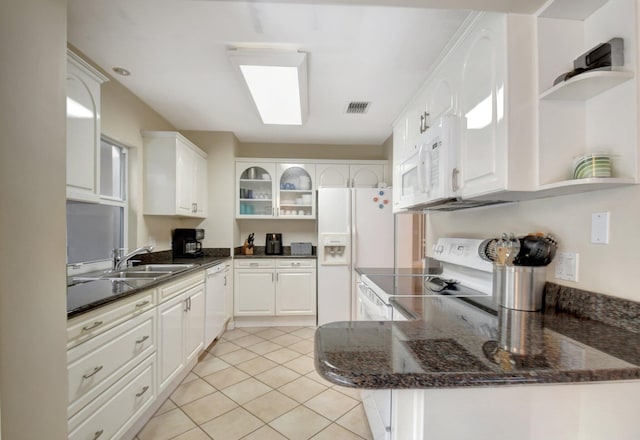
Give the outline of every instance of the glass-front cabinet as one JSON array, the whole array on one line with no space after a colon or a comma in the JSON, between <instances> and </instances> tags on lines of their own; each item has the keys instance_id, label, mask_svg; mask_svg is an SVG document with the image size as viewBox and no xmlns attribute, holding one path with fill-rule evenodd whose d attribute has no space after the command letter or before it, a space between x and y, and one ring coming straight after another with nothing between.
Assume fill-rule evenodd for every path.
<instances>
[{"instance_id":1,"label":"glass-front cabinet","mask_svg":"<svg viewBox=\"0 0 640 440\"><path fill-rule=\"evenodd\" d=\"M273 218L276 214L276 203L275 182L276 168L274 163L262 163L258 164L246 163L236 163L237 188L236 189L236 218Z\"/></svg>"},{"instance_id":2,"label":"glass-front cabinet","mask_svg":"<svg viewBox=\"0 0 640 440\"><path fill-rule=\"evenodd\" d=\"M315 204L314 189L315 168L313 164L302 164L263 162L236 162L236 169L237 186L236 191L236 218L259 218L315 219Z\"/></svg>"},{"instance_id":3,"label":"glass-front cabinet","mask_svg":"<svg viewBox=\"0 0 640 440\"><path fill-rule=\"evenodd\" d=\"M311 219L315 218L314 175L314 166L307 164L278 164L278 216L283 218L300 219L304 218Z\"/></svg>"}]
</instances>

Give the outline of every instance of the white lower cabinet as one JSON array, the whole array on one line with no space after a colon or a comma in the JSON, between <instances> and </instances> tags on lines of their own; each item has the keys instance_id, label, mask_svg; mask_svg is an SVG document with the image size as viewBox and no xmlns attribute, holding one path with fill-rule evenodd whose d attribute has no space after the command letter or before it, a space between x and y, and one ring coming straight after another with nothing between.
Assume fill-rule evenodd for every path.
<instances>
[{"instance_id":1,"label":"white lower cabinet","mask_svg":"<svg viewBox=\"0 0 640 440\"><path fill-rule=\"evenodd\" d=\"M154 382L155 356L151 355L83 409L75 416L69 420L69 440L80 440L119 439L137 419L153 402L156 396Z\"/></svg>"},{"instance_id":2,"label":"white lower cabinet","mask_svg":"<svg viewBox=\"0 0 640 440\"><path fill-rule=\"evenodd\" d=\"M316 314L316 272L314 259L240 259L235 261L234 280L234 312L236 316L310 316Z\"/></svg>"},{"instance_id":3,"label":"white lower cabinet","mask_svg":"<svg viewBox=\"0 0 640 440\"><path fill-rule=\"evenodd\" d=\"M160 393L178 376L189 362L200 353L204 344L204 315L205 311L204 294L204 274L200 273L195 276L185 278L166 285L160 288L160 295L168 298L158 306L158 348L159 368L158 387Z\"/></svg>"},{"instance_id":4,"label":"white lower cabinet","mask_svg":"<svg viewBox=\"0 0 640 440\"><path fill-rule=\"evenodd\" d=\"M294 315L316 315L316 270L312 260L305 260L303 263L299 261L285 261L279 260L277 266L276 281L275 311L277 316Z\"/></svg>"},{"instance_id":5,"label":"white lower cabinet","mask_svg":"<svg viewBox=\"0 0 640 440\"><path fill-rule=\"evenodd\" d=\"M158 396L164 398L186 373L185 367L195 363L204 346L205 304L204 270L162 284L156 289L144 291L70 319L67 326L68 338L67 362L68 378L68 422L69 440L86 440L130 438L143 422L149 419L159 404Z\"/></svg>"},{"instance_id":6,"label":"white lower cabinet","mask_svg":"<svg viewBox=\"0 0 640 440\"><path fill-rule=\"evenodd\" d=\"M236 293L234 304L236 316L273 316L275 312L275 274L273 269L236 269L234 275L235 276L234 283Z\"/></svg>"},{"instance_id":7,"label":"white lower cabinet","mask_svg":"<svg viewBox=\"0 0 640 440\"><path fill-rule=\"evenodd\" d=\"M599 439L634 440L640 438L640 426L637 422L637 406L640 389L640 380L587 383L548 384L490 387L433 388L421 389L392 389L392 440L429 440L452 439L496 440L582 439ZM452 423L451 414L464 414L464 423Z\"/></svg>"},{"instance_id":8,"label":"white lower cabinet","mask_svg":"<svg viewBox=\"0 0 640 440\"><path fill-rule=\"evenodd\" d=\"M68 368L68 394L69 398L68 417L72 416L89 402L112 385L127 371L142 360L155 352L155 312L150 310L68 351L67 356Z\"/></svg>"},{"instance_id":9,"label":"white lower cabinet","mask_svg":"<svg viewBox=\"0 0 640 440\"><path fill-rule=\"evenodd\" d=\"M158 338L160 342L159 359L159 389L163 389L170 383L173 378L177 376L184 366L183 350L185 311L184 296L178 296L167 302L162 304L158 308Z\"/></svg>"}]
</instances>

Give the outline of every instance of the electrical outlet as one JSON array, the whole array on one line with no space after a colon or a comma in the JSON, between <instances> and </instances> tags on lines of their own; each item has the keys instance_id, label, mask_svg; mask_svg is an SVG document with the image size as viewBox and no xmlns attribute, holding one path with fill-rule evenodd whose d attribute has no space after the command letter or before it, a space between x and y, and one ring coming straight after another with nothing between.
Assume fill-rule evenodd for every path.
<instances>
[{"instance_id":1,"label":"electrical outlet","mask_svg":"<svg viewBox=\"0 0 640 440\"><path fill-rule=\"evenodd\" d=\"M555 278L564 280L578 282L578 268L579 254L575 253L565 253L557 253L555 260Z\"/></svg>"}]
</instances>

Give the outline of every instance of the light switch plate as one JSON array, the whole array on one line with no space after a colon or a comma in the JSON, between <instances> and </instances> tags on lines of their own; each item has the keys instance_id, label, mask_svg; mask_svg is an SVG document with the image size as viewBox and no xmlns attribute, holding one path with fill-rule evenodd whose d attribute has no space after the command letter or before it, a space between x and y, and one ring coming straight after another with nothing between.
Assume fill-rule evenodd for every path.
<instances>
[{"instance_id":1,"label":"light switch plate","mask_svg":"<svg viewBox=\"0 0 640 440\"><path fill-rule=\"evenodd\" d=\"M609 244L609 230L610 212L600 212L598 213L592 213L591 242L595 244Z\"/></svg>"}]
</instances>

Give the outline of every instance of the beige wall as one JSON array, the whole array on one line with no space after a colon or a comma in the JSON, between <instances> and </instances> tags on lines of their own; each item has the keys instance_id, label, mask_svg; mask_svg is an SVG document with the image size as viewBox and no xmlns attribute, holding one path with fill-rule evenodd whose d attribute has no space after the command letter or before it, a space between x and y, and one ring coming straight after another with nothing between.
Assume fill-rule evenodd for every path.
<instances>
[{"instance_id":1,"label":"beige wall","mask_svg":"<svg viewBox=\"0 0 640 440\"><path fill-rule=\"evenodd\" d=\"M238 147L238 142L234 134L229 132L184 131L181 133L208 154L208 198L207 205L208 217L197 226L205 229L204 247L231 248L237 245L239 241L239 230L235 220L235 169L234 160Z\"/></svg>"},{"instance_id":2,"label":"beige wall","mask_svg":"<svg viewBox=\"0 0 640 440\"><path fill-rule=\"evenodd\" d=\"M114 77L110 77L110 81L104 84L101 89L102 133L130 147L129 168L129 202L130 208L129 212L128 233L129 248L150 244L155 244L155 250L165 250L170 249L171 230L177 227L183 227L184 223L181 219L173 217L157 216L143 216L143 143L141 131L145 130L168 131L176 130L169 122L139 99L121 84Z\"/></svg>"},{"instance_id":3,"label":"beige wall","mask_svg":"<svg viewBox=\"0 0 640 440\"><path fill-rule=\"evenodd\" d=\"M65 207L66 127L65 102L66 50L66 0L8 0L2 2L0 8L0 56L0 89L2 146L0 150L0 224L3 234L0 257L0 398L2 405L0 436L6 440L67 439L66 304L66 230Z\"/></svg>"},{"instance_id":4,"label":"beige wall","mask_svg":"<svg viewBox=\"0 0 640 440\"><path fill-rule=\"evenodd\" d=\"M539 231L551 233L559 239L559 252L575 252L579 254L579 282L568 282L554 279L554 263L548 267L547 279L560 284L620 297L640 301L640 289L637 282L637 272L640 267L640 234L638 230L640 223L640 186L599 191L571 196L564 196L514 204L473 209L448 213L430 213L427 227L428 235L428 249L438 236L456 236L482 238L497 236L502 232L512 232L519 235ZM591 213L610 211L611 224L610 245L591 244Z\"/></svg>"},{"instance_id":5,"label":"beige wall","mask_svg":"<svg viewBox=\"0 0 640 440\"><path fill-rule=\"evenodd\" d=\"M311 144L283 144L261 143L240 143L238 151L238 157L275 158L325 159L342 160L383 160L387 159L383 146L361 145L333 145Z\"/></svg>"}]
</instances>

